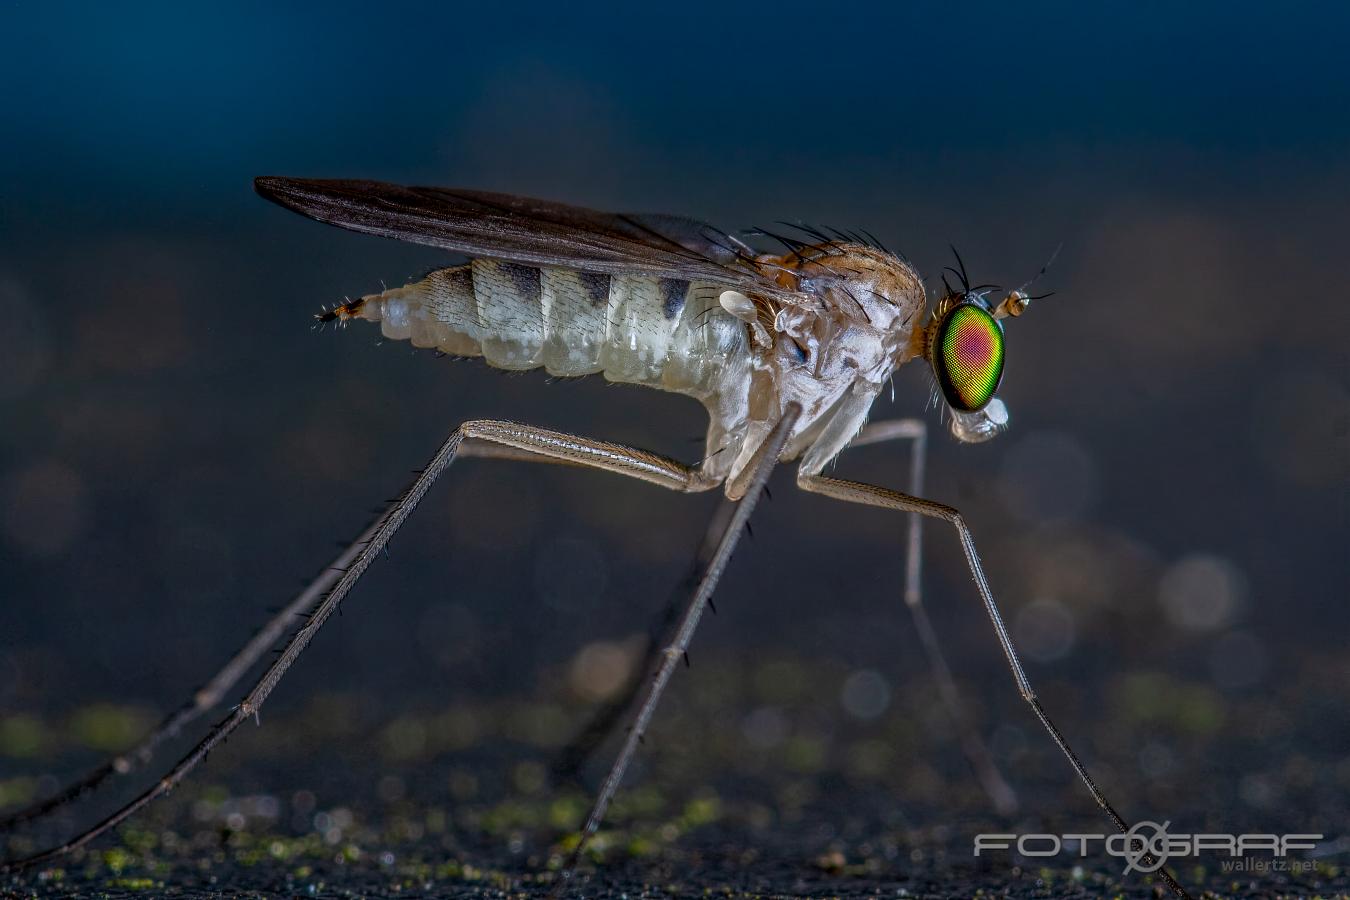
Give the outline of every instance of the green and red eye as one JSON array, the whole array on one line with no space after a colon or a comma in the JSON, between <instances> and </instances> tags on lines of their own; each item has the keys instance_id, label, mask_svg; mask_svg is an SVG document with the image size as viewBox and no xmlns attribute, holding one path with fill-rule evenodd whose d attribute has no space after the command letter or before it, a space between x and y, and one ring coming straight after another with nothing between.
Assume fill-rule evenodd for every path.
<instances>
[{"instance_id":1,"label":"green and red eye","mask_svg":"<svg viewBox=\"0 0 1350 900\"><path fill-rule=\"evenodd\" d=\"M962 302L953 307L938 324L931 346L931 361L940 387L948 403L953 409L963 412L975 412L986 406L993 397L999 385L1004 367L1004 334L993 315L979 302Z\"/></svg>"}]
</instances>

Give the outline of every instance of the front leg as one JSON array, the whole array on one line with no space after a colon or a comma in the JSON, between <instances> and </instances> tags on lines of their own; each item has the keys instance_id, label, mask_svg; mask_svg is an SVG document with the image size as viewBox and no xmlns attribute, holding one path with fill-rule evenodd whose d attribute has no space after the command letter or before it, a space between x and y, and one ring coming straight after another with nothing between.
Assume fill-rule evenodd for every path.
<instances>
[{"instance_id":1,"label":"front leg","mask_svg":"<svg viewBox=\"0 0 1350 900\"><path fill-rule=\"evenodd\" d=\"M966 714L956 684L922 600L921 581L922 553L922 515L916 511L908 514L904 596L941 699L959 734L962 750L976 777L998 811L1007 817L1015 814L1018 808L1017 796L1000 771L986 743ZM845 450L891 441L902 440L910 442L909 495L918 497L923 493L928 429L924 420L908 418L870 422L847 446Z\"/></svg>"},{"instance_id":2,"label":"front leg","mask_svg":"<svg viewBox=\"0 0 1350 900\"><path fill-rule=\"evenodd\" d=\"M973 537L961 514L954 508L933 501L877 486L823 476L798 469L797 484L801 489L843 501L936 518L949 523L956 529L969 569L1021 695L1026 700L1099 806L1122 833L1129 834L1131 827L1109 802L1040 703L1021 664L980 562ZM1188 894L1164 866L1157 871L1178 897L1189 898ZM1146 852L1141 857L1146 866L1154 865L1154 858Z\"/></svg>"}]
</instances>

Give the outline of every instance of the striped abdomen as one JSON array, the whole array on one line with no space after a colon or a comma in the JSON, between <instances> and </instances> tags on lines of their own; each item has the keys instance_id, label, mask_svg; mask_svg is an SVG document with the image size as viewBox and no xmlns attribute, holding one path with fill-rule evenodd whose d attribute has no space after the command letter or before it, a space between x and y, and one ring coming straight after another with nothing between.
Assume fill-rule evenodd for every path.
<instances>
[{"instance_id":1,"label":"striped abdomen","mask_svg":"<svg viewBox=\"0 0 1350 900\"><path fill-rule=\"evenodd\" d=\"M644 276L615 276L536 267L479 258L467 265L435 270L419 282L362 298L335 311L336 317L379 321L384 335L459 356L482 356L491 366L516 371L542 367L554 376L578 376L602 373L609 381L635 383L694 396L713 406L727 376L748 372L749 357L743 324L723 311L718 301L722 287Z\"/></svg>"}]
</instances>

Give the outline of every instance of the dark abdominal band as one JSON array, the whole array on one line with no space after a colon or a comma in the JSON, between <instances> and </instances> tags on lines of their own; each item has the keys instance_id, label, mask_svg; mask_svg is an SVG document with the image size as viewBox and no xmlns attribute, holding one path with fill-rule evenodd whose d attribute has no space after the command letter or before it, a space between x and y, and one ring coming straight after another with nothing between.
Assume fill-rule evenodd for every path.
<instances>
[{"instance_id":1,"label":"dark abdominal band","mask_svg":"<svg viewBox=\"0 0 1350 900\"><path fill-rule=\"evenodd\" d=\"M659 282L663 306L664 317L668 320L674 319L680 312L685 304L690 282L678 279L662 278Z\"/></svg>"}]
</instances>

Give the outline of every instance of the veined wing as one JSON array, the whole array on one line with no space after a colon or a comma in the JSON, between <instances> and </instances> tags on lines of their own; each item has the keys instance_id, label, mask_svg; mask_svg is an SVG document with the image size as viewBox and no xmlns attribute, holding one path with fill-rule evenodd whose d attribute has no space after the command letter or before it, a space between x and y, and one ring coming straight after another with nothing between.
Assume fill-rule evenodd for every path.
<instances>
[{"instance_id":1,"label":"veined wing","mask_svg":"<svg viewBox=\"0 0 1350 900\"><path fill-rule=\"evenodd\" d=\"M409 187L374 181L259 177L254 185L259 195L310 218L351 230L452 250L469 256L612 275L637 275L721 284L765 295L790 295L755 264L753 251L741 241L703 222L674 216L606 213L549 201L497 193L430 187Z\"/></svg>"}]
</instances>

